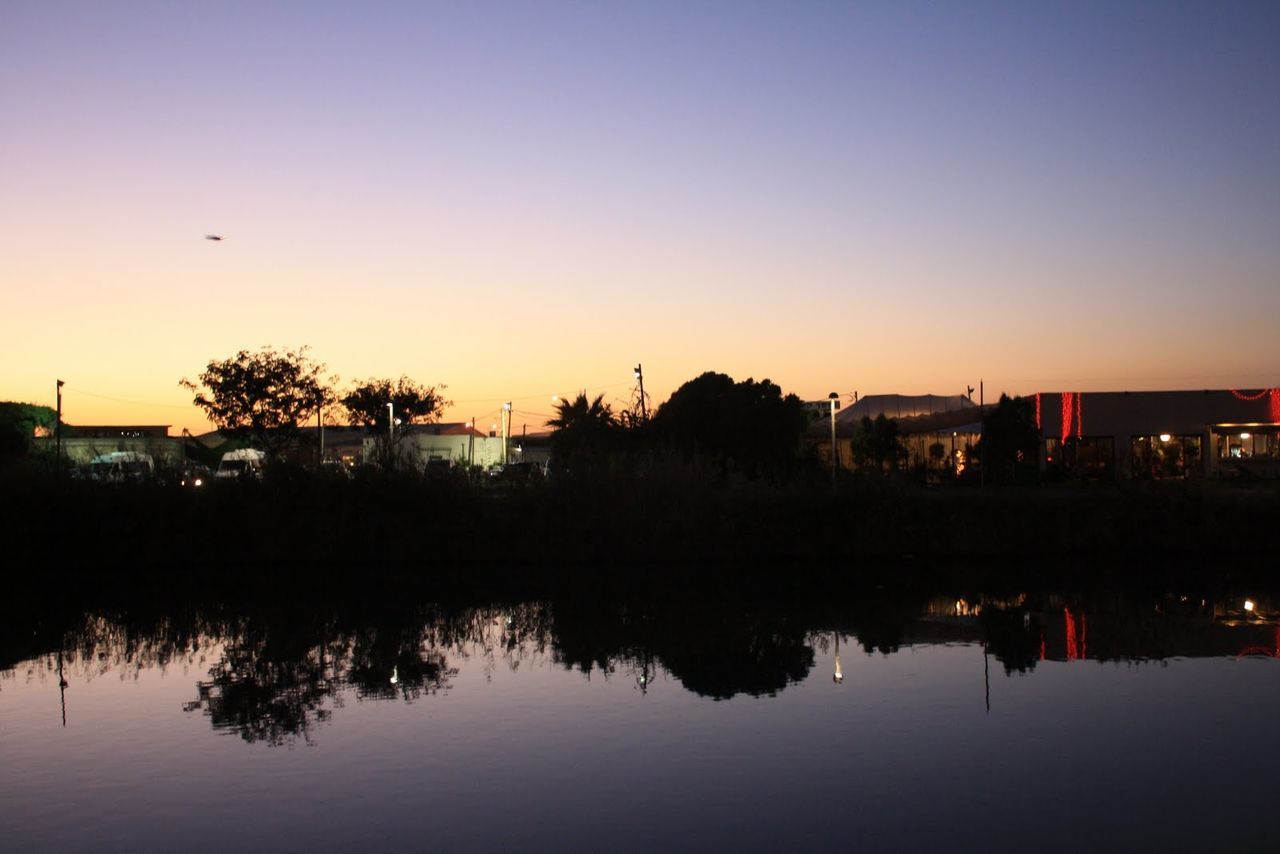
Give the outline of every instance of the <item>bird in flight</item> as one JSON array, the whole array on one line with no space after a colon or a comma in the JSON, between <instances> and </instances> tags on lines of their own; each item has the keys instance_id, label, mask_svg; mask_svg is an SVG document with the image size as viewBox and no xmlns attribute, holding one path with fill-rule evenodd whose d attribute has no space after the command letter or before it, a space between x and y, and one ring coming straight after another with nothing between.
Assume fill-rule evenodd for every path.
<instances>
[{"instance_id":1,"label":"bird in flight","mask_svg":"<svg viewBox=\"0 0 1280 854\"><path fill-rule=\"evenodd\" d=\"M220 242L224 239L221 235L213 234L205 234L205 240L216 241Z\"/></svg>"}]
</instances>

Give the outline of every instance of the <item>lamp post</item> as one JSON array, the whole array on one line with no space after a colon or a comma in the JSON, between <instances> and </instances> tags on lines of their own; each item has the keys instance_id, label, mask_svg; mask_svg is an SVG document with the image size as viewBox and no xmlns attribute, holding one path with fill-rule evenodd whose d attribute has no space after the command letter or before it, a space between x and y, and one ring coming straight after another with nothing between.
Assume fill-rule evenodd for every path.
<instances>
[{"instance_id":1,"label":"lamp post","mask_svg":"<svg viewBox=\"0 0 1280 854\"><path fill-rule=\"evenodd\" d=\"M502 408L502 448L501 452L502 458L502 463L505 467L508 461L508 442L510 431L510 421L512 409L512 402L504 402Z\"/></svg>"},{"instance_id":2,"label":"lamp post","mask_svg":"<svg viewBox=\"0 0 1280 854\"><path fill-rule=\"evenodd\" d=\"M836 411L839 407L839 396L837 392L829 393L830 411L831 460L832 472L833 485L837 477L838 461L836 441Z\"/></svg>"},{"instance_id":3,"label":"lamp post","mask_svg":"<svg viewBox=\"0 0 1280 854\"><path fill-rule=\"evenodd\" d=\"M393 402L387 402L388 414L388 434L386 460L388 470L392 468L393 455L394 429L394 407Z\"/></svg>"}]
</instances>

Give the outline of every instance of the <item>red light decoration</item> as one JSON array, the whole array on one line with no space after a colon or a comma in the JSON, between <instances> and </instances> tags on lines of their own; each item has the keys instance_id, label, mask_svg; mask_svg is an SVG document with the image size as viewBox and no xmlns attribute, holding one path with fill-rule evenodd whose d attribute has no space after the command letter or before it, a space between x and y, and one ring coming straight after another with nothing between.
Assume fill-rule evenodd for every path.
<instances>
[{"instance_id":1,"label":"red light decoration","mask_svg":"<svg viewBox=\"0 0 1280 854\"><path fill-rule=\"evenodd\" d=\"M1041 393L1035 393L1035 421L1037 430L1042 430Z\"/></svg>"},{"instance_id":2,"label":"red light decoration","mask_svg":"<svg viewBox=\"0 0 1280 854\"><path fill-rule=\"evenodd\" d=\"M1083 660L1087 657L1087 615L1079 615L1077 625L1077 618L1073 616L1069 609L1064 607L1064 621L1066 645L1066 656L1068 661Z\"/></svg>"},{"instance_id":3,"label":"red light decoration","mask_svg":"<svg viewBox=\"0 0 1280 854\"><path fill-rule=\"evenodd\" d=\"M1064 607L1064 618L1066 649L1066 655L1067 661L1073 661L1078 657L1077 652L1076 625L1070 610Z\"/></svg>"},{"instance_id":4,"label":"red light decoration","mask_svg":"<svg viewBox=\"0 0 1280 854\"><path fill-rule=\"evenodd\" d=\"M1257 401L1267 397L1269 413L1271 422L1280 422L1280 388L1261 389L1255 394L1240 391L1236 389L1230 389L1231 393L1238 399L1244 401Z\"/></svg>"},{"instance_id":5,"label":"red light decoration","mask_svg":"<svg viewBox=\"0 0 1280 854\"><path fill-rule=\"evenodd\" d=\"M1060 396L1061 422L1061 438L1065 439L1073 435L1077 438L1082 438L1082 393L1062 392Z\"/></svg>"},{"instance_id":6,"label":"red light decoration","mask_svg":"<svg viewBox=\"0 0 1280 854\"><path fill-rule=\"evenodd\" d=\"M1280 658L1280 626L1276 626L1275 635L1274 648L1261 645L1252 645L1244 647L1237 655L1238 658L1254 655L1268 656L1269 657Z\"/></svg>"}]
</instances>

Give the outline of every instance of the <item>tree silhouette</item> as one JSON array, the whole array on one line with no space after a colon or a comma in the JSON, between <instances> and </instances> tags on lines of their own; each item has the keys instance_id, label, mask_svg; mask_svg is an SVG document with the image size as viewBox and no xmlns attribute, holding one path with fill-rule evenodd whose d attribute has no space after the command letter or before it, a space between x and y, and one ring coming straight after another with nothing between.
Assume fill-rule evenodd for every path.
<instances>
[{"instance_id":1,"label":"tree silhouette","mask_svg":"<svg viewBox=\"0 0 1280 854\"><path fill-rule=\"evenodd\" d=\"M706 372L678 388L653 416L653 428L662 441L688 456L708 456L752 475L780 474L794 467L802 457L802 435L809 421L801 401L793 394L784 395L779 387L766 379L758 383L751 379L737 383L725 374Z\"/></svg>"},{"instance_id":2,"label":"tree silhouette","mask_svg":"<svg viewBox=\"0 0 1280 854\"><path fill-rule=\"evenodd\" d=\"M321 379L326 367L309 359L306 346L294 351L280 351L265 347L255 352L242 350L228 359L210 361L195 383L183 377L179 385L195 393L193 403L200 408L221 432L234 437L250 439L256 447L275 457L296 441L301 423L314 416L318 409L333 403L335 395L329 383Z\"/></svg>"},{"instance_id":3,"label":"tree silhouette","mask_svg":"<svg viewBox=\"0 0 1280 854\"><path fill-rule=\"evenodd\" d=\"M389 417L388 402L394 406L394 417L405 423L428 423L438 420L444 410L451 402L443 398L441 393L446 386L423 386L404 375L397 380L373 378L358 383L341 398L340 403L347 412L352 422L377 431L386 431Z\"/></svg>"},{"instance_id":4,"label":"tree silhouette","mask_svg":"<svg viewBox=\"0 0 1280 854\"><path fill-rule=\"evenodd\" d=\"M1040 435L1035 423L1034 408L1030 399L1002 394L997 405L983 417L983 431L979 446L981 463L989 478L1015 480L1020 470L1035 470L1038 466L1038 448Z\"/></svg>"},{"instance_id":5,"label":"tree silhouette","mask_svg":"<svg viewBox=\"0 0 1280 854\"><path fill-rule=\"evenodd\" d=\"M564 472L581 473L599 463L618 448L619 424L611 406L603 402L603 393L589 401L585 393L579 393L573 400L559 400L556 406L556 416L545 423L554 430L551 439L551 453L556 465Z\"/></svg>"},{"instance_id":6,"label":"tree silhouette","mask_svg":"<svg viewBox=\"0 0 1280 854\"><path fill-rule=\"evenodd\" d=\"M27 454L31 446L31 441L37 430L50 432L54 429L56 418L55 410L46 406L13 402L0 402L0 462L17 458Z\"/></svg>"},{"instance_id":7,"label":"tree silhouette","mask_svg":"<svg viewBox=\"0 0 1280 854\"><path fill-rule=\"evenodd\" d=\"M887 418L883 413L873 420L865 415L857 425L852 440L852 452L855 463L864 470L870 469L878 473L896 470L904 457L905 450L900 439L899 427L896 420Z\"/></svg>"}]
</instances>

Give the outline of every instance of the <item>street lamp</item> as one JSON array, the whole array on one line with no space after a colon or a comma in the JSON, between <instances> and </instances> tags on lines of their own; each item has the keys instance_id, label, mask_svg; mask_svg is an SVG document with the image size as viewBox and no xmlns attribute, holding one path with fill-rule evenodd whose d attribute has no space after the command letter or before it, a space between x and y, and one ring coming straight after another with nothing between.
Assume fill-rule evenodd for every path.
<instances>
[{"instance_id":1,"label":"street lamp","mask_svg":"<svg viewBox=\"0 0 1280 854\"><path fill-rule=\"evenodd\" d=\"M834 484L837 474L838 460L836 442L836 411L840 405L838 392L829 393L830 411L831 458L832 470L832 478Z\"/></svg>"},{"instance_id":2,"label":"street lamp","mask_svg":"<svg viewBox=\"0 0 1280 854\"><path fill-rule=\"evenodd\" d=\"M508 440L510 432L510 422L512 410L512 402L504 402L502 406L502 463L505 465L508 461Z\"/></svg>"}]
</instances>

